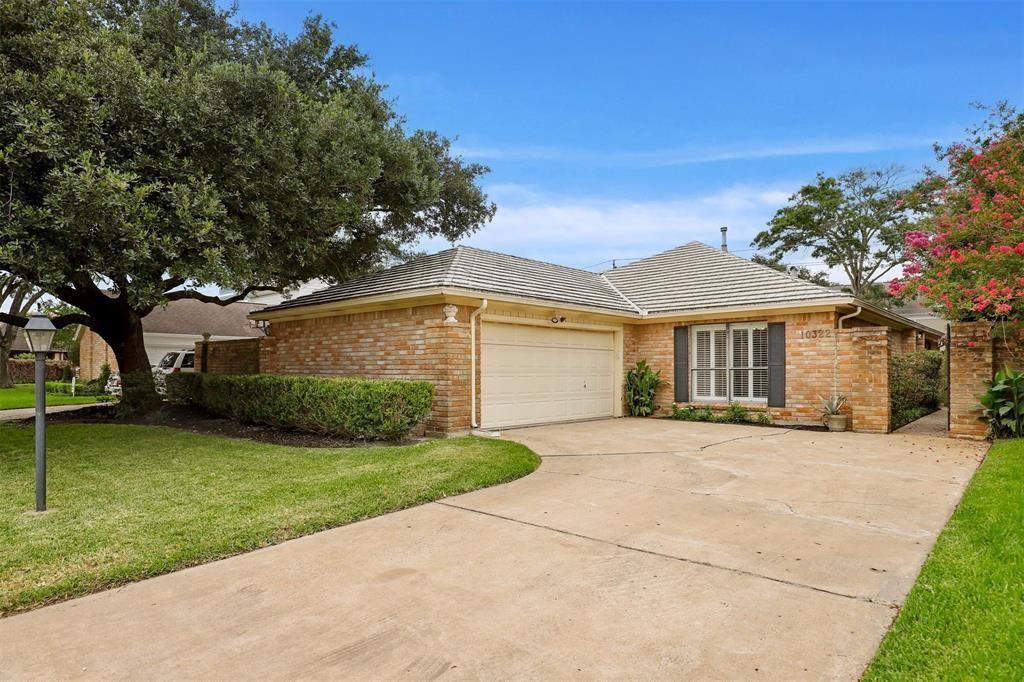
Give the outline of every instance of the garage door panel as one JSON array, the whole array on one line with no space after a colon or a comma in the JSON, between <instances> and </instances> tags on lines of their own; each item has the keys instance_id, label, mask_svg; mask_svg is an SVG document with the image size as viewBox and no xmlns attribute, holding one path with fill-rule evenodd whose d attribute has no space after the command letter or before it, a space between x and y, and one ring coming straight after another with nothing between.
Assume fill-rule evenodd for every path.
<instances>
[{"instance_id":1,"label":"garage door panel","mask_svg":"<svg viewBox=\"0 0 1024 682\"><path fill-rule=\"evenodd\" d=\"M499 323L484 323L481 340L481 385L482 425L489 427L508 426L611 416L613 412L614 390L614 339L612 333Z\"/></svg>"}]
</instances>

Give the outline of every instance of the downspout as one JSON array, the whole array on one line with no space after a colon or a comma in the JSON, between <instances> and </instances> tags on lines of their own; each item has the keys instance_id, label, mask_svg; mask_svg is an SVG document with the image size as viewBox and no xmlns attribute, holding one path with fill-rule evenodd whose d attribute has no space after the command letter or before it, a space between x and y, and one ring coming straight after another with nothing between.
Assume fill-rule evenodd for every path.
<instances>
[{"instance_id":1,"label":"downspout","mask_svg":"<svg viewBox=\"0 0 1024 682\"><path fill-rule=\"evenodd\" d=\"M471 428L478 428L476 400L476 360L477 356L476 343L476 322L478 317L488 306L488 301L485 297L478 308L472 312L469 319L470 323L471 339L471 373L470 377L471 395Z\"/></svg>"},{"instance_id":2,"label":"downspout","mask_svg":"<svg viewBox=\"0 0 1024 682\"><path fill-rule=\"evenodd\" d=\"M839 336L838 332L835 336L834 351L834 374L833 397L837 396L839 391L839 359L838 354ZM838 331L843 330L843 323L847 320L858 316L862 311L862 306L857 306L856 311L847 315L839 317L838 322Z\"/></svg>"}]
</instances>

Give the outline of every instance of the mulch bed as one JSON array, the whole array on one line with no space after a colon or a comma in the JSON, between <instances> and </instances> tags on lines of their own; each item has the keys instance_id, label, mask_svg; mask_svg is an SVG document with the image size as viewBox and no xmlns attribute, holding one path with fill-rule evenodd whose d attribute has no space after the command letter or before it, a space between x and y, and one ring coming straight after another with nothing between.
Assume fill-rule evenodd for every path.
<instances>
[{"instance_id":1,"label":"mulch bed","mask_svg":"<svg viewBox=\"0 0 1024 682\"><path fill-rule=\"evenodd\" d=\"M413 439L399 442L366 441L349 439L342 437L318 434L254 424L245 424L210 414L202 410L190 407L166 405L159 411L145 416L127 417L118 414L112 405L101 404L70 411L47 414L47 424L68 423L130 424L169 427L194 433L242 439L283 446L315 448L344 448L389 445L406 445L423 439ZM32 418L13 423L29 426L34 422Z\"/></svg>"}]
</instances>

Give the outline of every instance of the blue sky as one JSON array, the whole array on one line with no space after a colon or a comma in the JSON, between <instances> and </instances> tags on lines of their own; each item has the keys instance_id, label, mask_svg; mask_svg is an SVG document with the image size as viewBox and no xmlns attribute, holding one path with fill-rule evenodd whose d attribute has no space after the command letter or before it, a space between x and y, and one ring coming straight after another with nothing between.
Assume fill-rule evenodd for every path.
<instances>
[{"instance_id":1,"label":"blue sky","mask_svg":"<svg viewBox=\"0 0 1024 682\"><path fill-rule=\"evenodd\" d=\"M500 209L494 221L464 243L580 267L647 254L693 240L718 243L718 225L729 225L732 248L743 250L790 193L820 171L835 174L854 167L901 164L912 174L933 161L932 143L962 139L964 129L983 118L969 103L1007 99L1019 106L1024 98L1024 3L581 3L371 3L240 0L240 14L294 35L309 12L319 12L338 25L338 40L359 45L412 128L434 129L455 138L463 156L493 168L483 182Z\"/></svg>"}]
</instances>

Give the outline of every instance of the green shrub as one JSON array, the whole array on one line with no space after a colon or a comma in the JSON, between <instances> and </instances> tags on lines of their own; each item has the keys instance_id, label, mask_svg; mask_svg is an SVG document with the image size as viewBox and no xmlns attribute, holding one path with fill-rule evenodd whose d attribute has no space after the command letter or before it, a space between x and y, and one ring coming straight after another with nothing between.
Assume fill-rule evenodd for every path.
<instances>
[{"instance_id":1,"label":"green shrub","mask_svg":"<svg viewBox=\"0 0 1024 682\"><path fill-rule=\"evenodd\" d=\"M771 416L767 412L762 412L752 415L747 407L736 402L730 404L719 414L714 413L710 408L704 407L672 405L671 418L676 420L721 423L745 423L772 424Z\"/></svg>"},{"instance_id":2,"label":"green shrub","mask_svg":"<svg viewBox=\"0 0 1024 682\"><path fill-rule=\"evenodd\" d=\"M111 376L112 371L109 363L103 363L97 377L88 383L94 383L99 386L101 391L104 390Z\"/></svg>"},{"instance_id":3,"label":"green shrub","mask_svg":"<svg viewBox=\"0 0 1024 682\"><path fill-rule=\"evenodd\" d=\"M1008 367L996 372L995 378L989 384L989 389L980 399L984 412L981 418L990 425L990 435L995 438L1002 437L1024 437L1024 370L1018 371Z\"/></svg>"},{"instance_id":4,"label":"green shrub","mask_svg":"<svg viewBox=\"0 0 1024 682\"><path fill-rule=\"evenodd\" d=\"M197 397L208 411L240 421L362 439L397 439L407 435L428 417L433 401L433 385L427 381L393 380L338 379L304 376L195 374L200 385L189 394Z\"/></svg>"},{"instance_id":5,"label":"green shrub","mask_svg":"<svg viewBox=\"0 0 1024 682\"><path fill-rule=\"evenodd\" d=\"M655 372L649 366L645 360L640 360L635 367L627 372L625 384L626 402L630 416L650 416L659 408L654 403L656 389L663 383L660 377L660 371Z\"/></svg>"},{"instance_id":6,"label":"green shrub","mask_svg":"<svg viewBox=\"0 0 1024 682\"><path fill-rule=\"evenodd\" d=\"M202 375L197 373L176 373L164 375L165 396L169 402L186 405L202 405Z\"/></svg>"},{"instance_id":7,"label":"green shrub","mask_svg":"<svg viewBox=\"0 0 1024 682\"><path fill-rule=\"evenodd\" d=\"M73 394L77 396L91 396L104 395L103 386L91 382L77 382ZM52 394L72 395L72 384L69 382L53 382L49 381L45 383L45 392Z\"/></svg>"},{"instance_id":8,"label":"green shrub","mask_svg":"<svg viewBox=\"0 0 1024 682\"><path fill-rule=\"evenodd\" d=\"M729 404L724 413L720 416L720 420L724 422L735 423L744 423L749 421L749 412L747 408L738 403L733 402Z\"/></svg>"},{"instance_id":9,"label":"green shrub","mask_svg":"<svg viewBox=\"0 0 1024 682\"><path fill-rule=\"evenodd\" d=\"M944 383L943 360L944 353L940 351L918 351L893 356L890 361L890 395L892 422L892 428L896 429L935 410L943 402Z\"/></svg>"}]
</instances>

